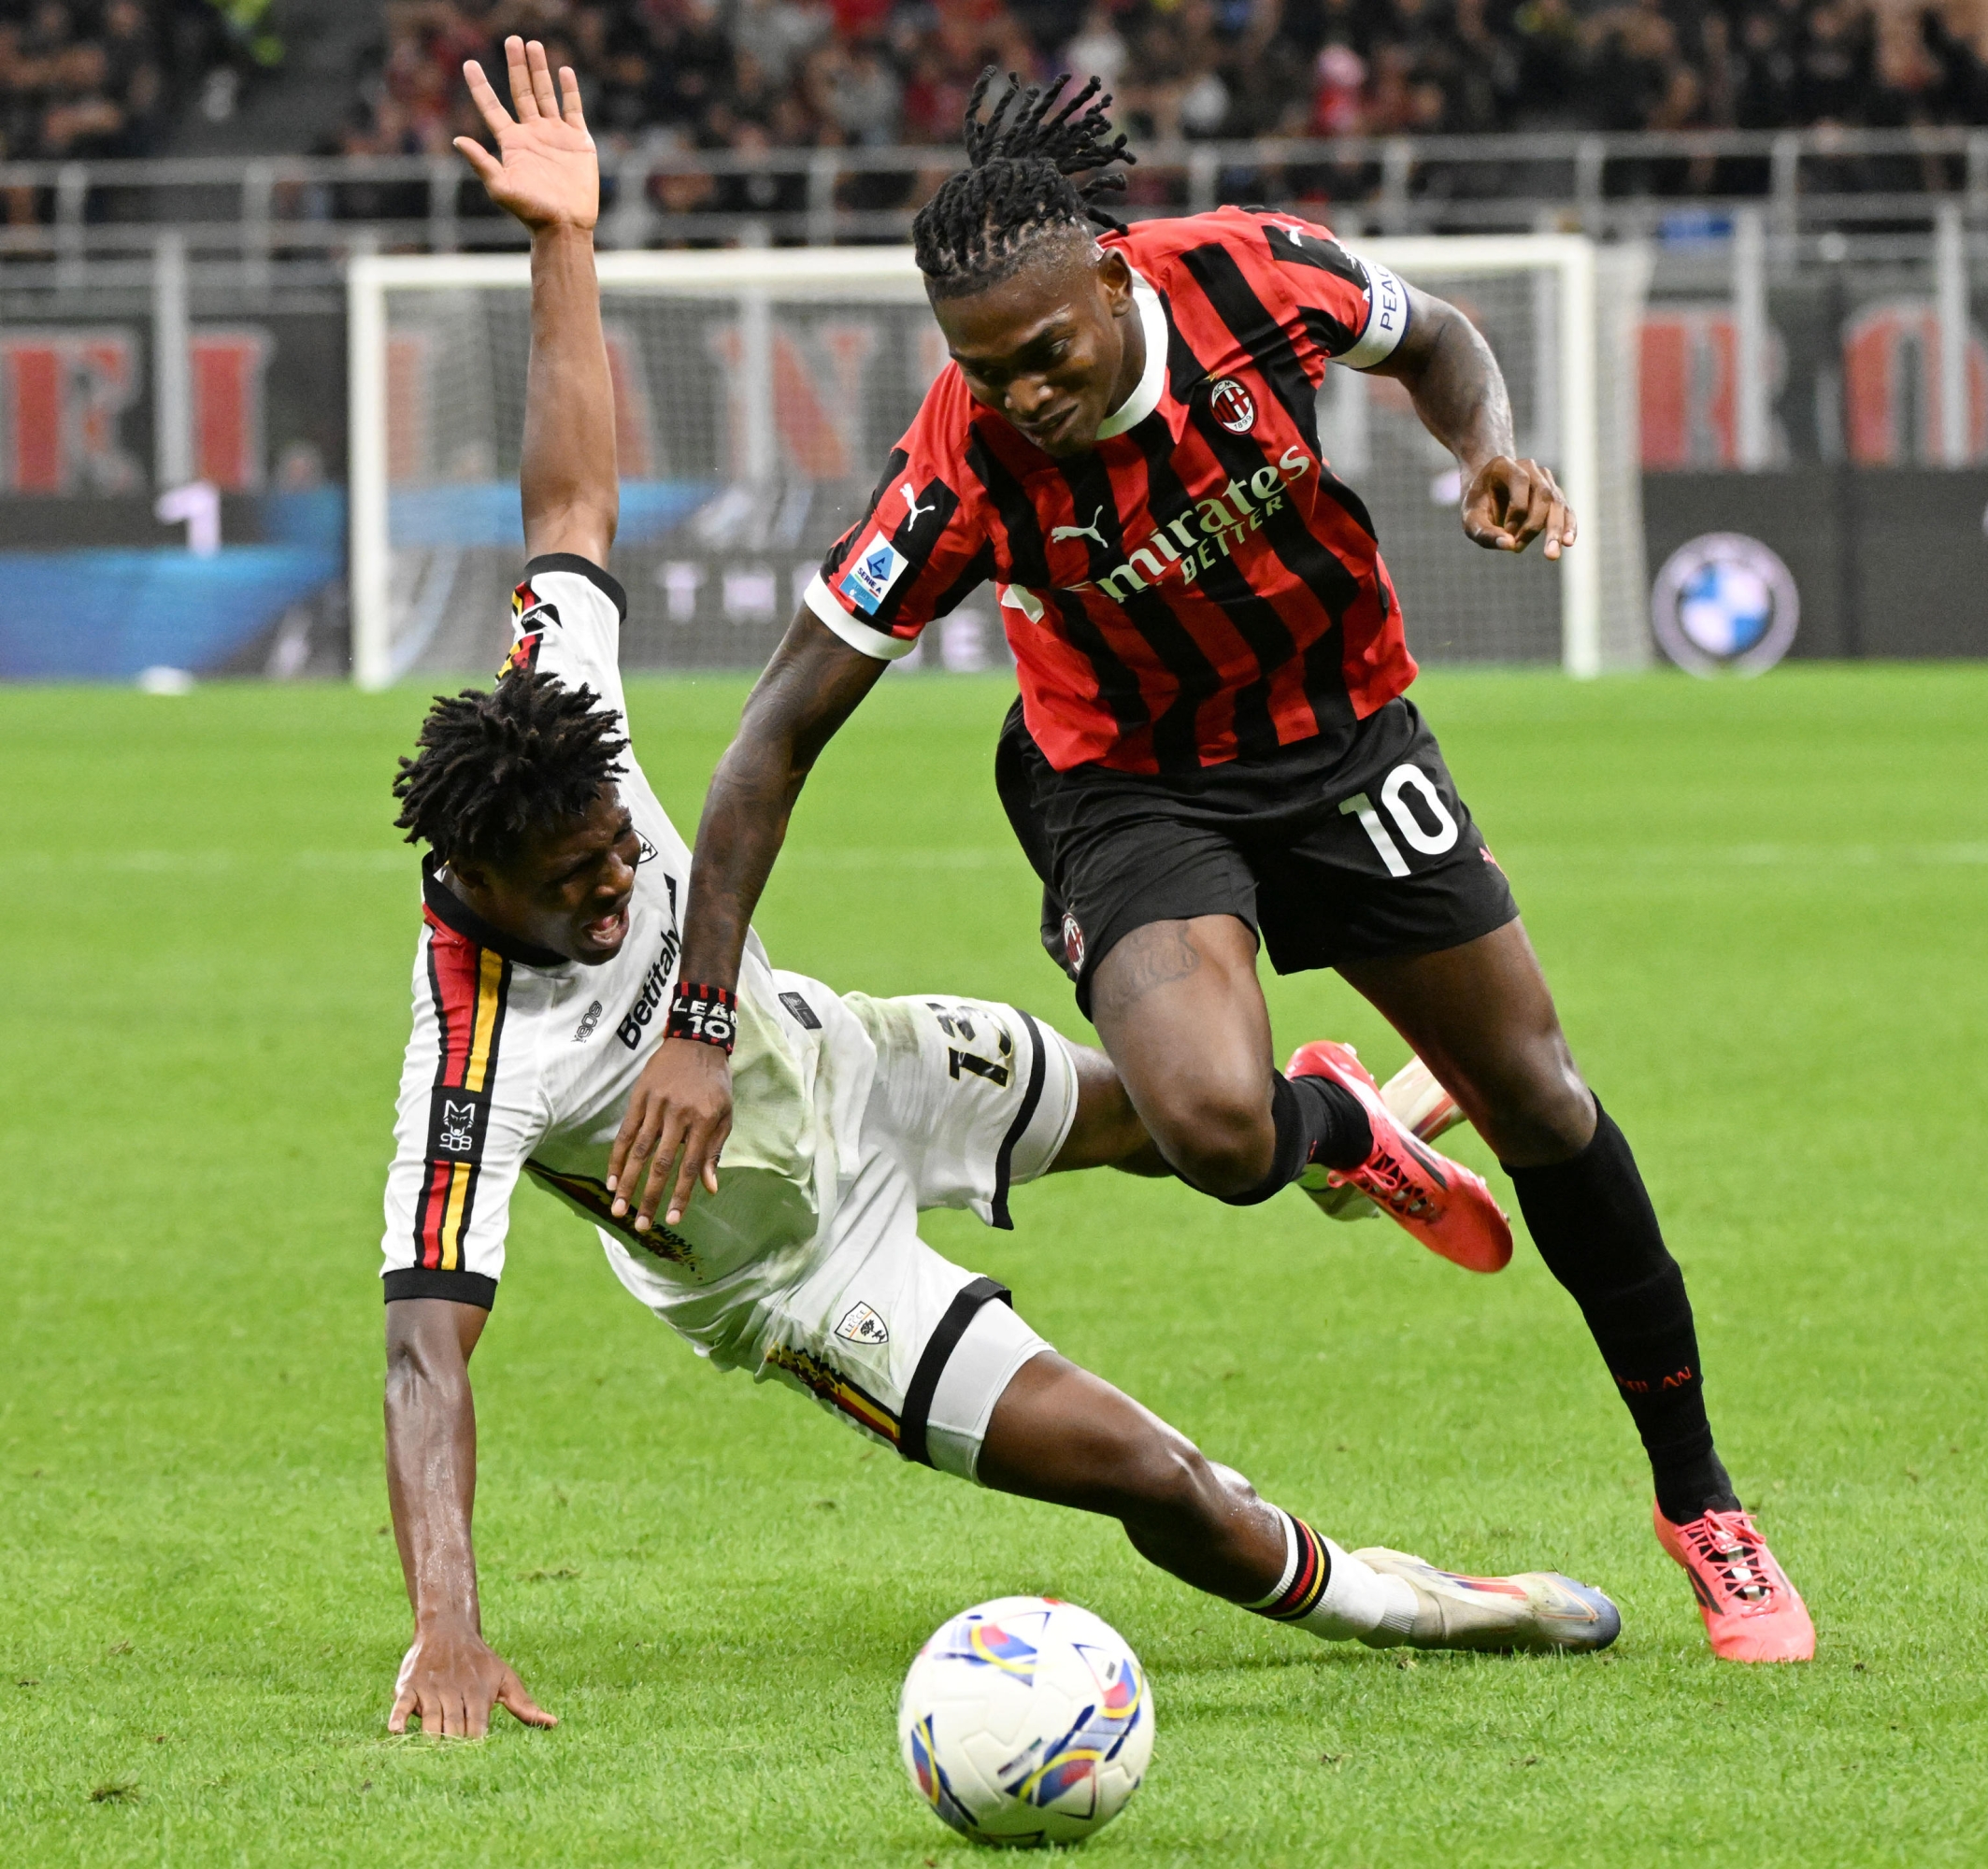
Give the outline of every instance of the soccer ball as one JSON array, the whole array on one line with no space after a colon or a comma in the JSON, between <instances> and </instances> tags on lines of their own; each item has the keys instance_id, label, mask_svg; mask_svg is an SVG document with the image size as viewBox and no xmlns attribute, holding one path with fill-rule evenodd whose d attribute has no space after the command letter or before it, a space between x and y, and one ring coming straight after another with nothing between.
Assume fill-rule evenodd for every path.
<instances>
[{"instance_id":1,"label":"soccer ball","mask_svg":"<svg viewBox=\"0 0 1988 1869\"><path fill-rule=\"evenodd\" d=\"M1149 1684L1139 1662L1123 1638L1097 1616L1054 1598L1021 1596L994 1600L963 1612L940 1627L921 1649L906 1678L899 1709L900 1751L916 1790L946 1823L978 1843L1016 1846L1076 1842L1098 1831L1122 1810L1140 1783L1152 1751L1154 1721Z\"/></svg>"}]
</instances>

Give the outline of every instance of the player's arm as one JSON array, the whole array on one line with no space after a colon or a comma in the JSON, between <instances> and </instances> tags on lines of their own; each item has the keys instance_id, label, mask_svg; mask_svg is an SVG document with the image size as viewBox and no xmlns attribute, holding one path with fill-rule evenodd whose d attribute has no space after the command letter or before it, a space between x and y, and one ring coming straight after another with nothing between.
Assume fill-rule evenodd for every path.
<instances>
[{"instance_id":1,"label":"player's arm","mask_svg":"<svg viewBox=\"0 0 1988 1869\"><path fill-rule=\"evenodd\" d=\"M695 988L736 990L751 917L784 839L792 811L816 759L893 661L911 650L924 627L994 574L994 550L975 509L948 483L945 463L956 454L965 392L954 373L935 384L911 428L892 451L862 520L832 546L784 639L748 699L738 732L715 772L701 816L685 909L679 992L696 1000ZM724 1054L710 1045L681 1036L665 1038L639 1078L609 1157L617 1215L634 1207L637 1229L648 1228L666 1197L666 1220L678 1220L700 1183L715 1193L718 1158L731 1122L730 1076Z\"/></svg>"},{"instance_id":2,"label":"player's arm","mask_svg":"<svg viewBox=\"0 0 1988 1869\"><path fill-rule=\"evenodd\" d=\"M1389 356L1370 368L1373 372L1403 382L1424 426L1457 457L1465 488L1461 520L1468 537L1484 548L1517 552L1543 535L1545 556L1553 560L1576 540L1577 521L1551 470L1535 460L1517 458L1510 403L1500 367L1482 334L1454 306L1409 286L1408 329Z\"/></svg>"},{"instance_id":3,"label":"player's arm","mask_svg":"<svg viewBox=\"0 0 1988 1869\"><path fill-rule=\"evenodd\" d=\"M794 802L822 750L881 676L888 662L851 647L805 607L795 619L747 701L737 735L716 768L700 820L686 907L680 980L735 990L751 920L785 837ZM666 1195L665 1221L675 1224L700 1182L715 1193L718 1159L732 1121L728 1056L714 1045L666 1037L638 1079L609 1157L608 1186L615 1191L615 1214L635 1206L637 1229L647 1230Z\"/></svg>"},{"instance_id":4,"label":"player's arm","mask_svg":"<svg viewBox=\"0 0 1988 1869\"><path fill-rule=\"evenodd\" d=\"M494 1705L502 1705L527 1725L552 1726L557 1720L535 1704L516 1673L482 1639L471 1529L476 1477L476 1426L467 1363L489 1314L479 1306L441 1298L408 1298L386 1305L387 1373L384 1406L388 1489L398 1549L417 1627L400 1673L388 1728L401 1733L412 1716L429 1734L482 1737Z\"/></svg>"},{"instance_id":5,"label":"player's arm","mask_svg":"<svg viewBox=\"0 0 1988 1869\"><path fill-rule=\"evenodd\" d=\"M465 64L465 81L498 150L494 157L468 136L454 141L495 202L522 221L532 234L532 332L522 447L521 490L527 560L551 553L574 553L605 567L618 521L618 487L611 385L601 323L592 238L598 212L598 166L573 70L562 68L557 93L542 45L512 36L504 43L515 118L508 112L475 61Z\"/></svg>"}]
</instances>

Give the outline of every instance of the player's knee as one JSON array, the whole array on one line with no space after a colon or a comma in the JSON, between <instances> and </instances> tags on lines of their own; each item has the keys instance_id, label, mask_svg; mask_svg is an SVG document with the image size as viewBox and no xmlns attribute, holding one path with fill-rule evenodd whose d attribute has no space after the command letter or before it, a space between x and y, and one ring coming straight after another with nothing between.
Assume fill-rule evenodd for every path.
<instances>
[{"instance_id":1,"label":"player's knee","mask_svg":"<svg viewBox=\"0 0 1988 1869\"><path fill-rule=\"evenodd\" d=\"M1205 1083L1189 1087L1164 1109L1149 1117L1148 1125L1163 1155L1195 1188L1219 1196L1240 1193L1257 1186L1268 1172L1276 1149L1268 1082L1243 1084Z\"/></svg>"},{"instance_id":2,"label":"player's knee","mask_svg":"<svg viewBox=\"0 0 1988 1869\"><path fill-rule=\"evenodd\" d=\"M1218 1471L1193 1444L1163 1427L1129 1448L1117 1478L1112 1510L1132 1531L1178 1536L1200 1533L1219 1518L1223 1487Z\"/></svg>"},{"instance_id":3,"label":"player's knee","mask_svg":"<svg viewBox=\"0 0 1988 1869\"><path fill-rule=\"evenodd\" d=\"M1537 1165L1569 1159L1582 1150L1592 1137L1595 1121L1593 1099L1565 1043L1556 1032L1550 1040L1524 1048L1494 1080L1479 1087L1476 1099L1482 1106L1477 1124L1503 1162L1514 1164Z\"/></svg>"}]
</instances>

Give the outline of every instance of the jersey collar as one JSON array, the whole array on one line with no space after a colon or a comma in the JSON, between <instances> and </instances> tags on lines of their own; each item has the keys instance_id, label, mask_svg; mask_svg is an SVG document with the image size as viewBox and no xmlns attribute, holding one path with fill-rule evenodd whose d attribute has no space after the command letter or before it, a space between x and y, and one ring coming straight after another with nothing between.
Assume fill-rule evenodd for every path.
<instances>
[{"instance_id":1,"label":"jersey collar","mask_svg":"<svg viewBox=\"0 0 1988 1869\"><path fill-rule=\"evenodd\" d=\"M1162 397L1166 373L1168 335L1166 315L1157 292L1135 269L1132 273L1134 297L1145 341L1145 359L1141 378L1129 398L1099 425L1097 439L1107 440L1125 433L1154 412Z\"/></svg>"},{"instance_id":2,"label":"jersey collar","mask_svg":"<svg viewBox=\"0 0 1988 1869\"><path fill-rule=\"evenodd\" d=\"M518 941L481 918L439 877L440 862L432 851L422 857L423 899L427 908L436 920L479 948L488 949L516 963L540 969L563 968L570 963L566 956Z\"/></svg>"}]
</instances>

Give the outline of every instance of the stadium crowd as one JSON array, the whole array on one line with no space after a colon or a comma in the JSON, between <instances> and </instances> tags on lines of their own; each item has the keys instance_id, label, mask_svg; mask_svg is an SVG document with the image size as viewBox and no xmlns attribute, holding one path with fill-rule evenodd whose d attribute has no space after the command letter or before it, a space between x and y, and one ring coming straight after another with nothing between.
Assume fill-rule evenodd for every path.
<instances>
[{"instance_id":1,"label":"stadium crowd","mask_svg":"<svg viewBox=\"0 0 1988 1869\"><path fill-rule=\"evenodd\" d=\"M1988 0L1097 0L1086 7L1061 0L389 0L380 64L342 146L355 151L440 151L470 123L456 75L464 56L483 55L508 31L539 36L583 75L594 121L619 147L648 137L711 150L954 142L972 78L986 62L1037 76L1061 68L1105 78L1135 138L1473 132L1572 127L1613 130L1988 121Z\"/></svg>"},{"instance_id":2,"label":"stadium crowd","mask_svg":"<svg viewBox=\"0 0 1988 1869\"><path fill-rule=\"evenodd\" d=\"M211 118L231 114L245 74L281 62L282 43L270 29L271 0L0 0L0 161L146 155L156 152L178 109L195 99Z\"/></svg>"}]
</instances>

